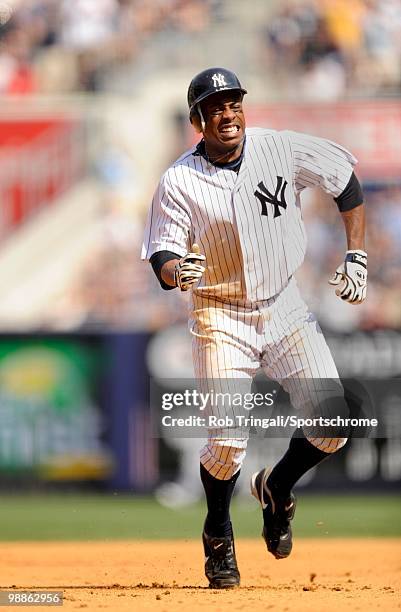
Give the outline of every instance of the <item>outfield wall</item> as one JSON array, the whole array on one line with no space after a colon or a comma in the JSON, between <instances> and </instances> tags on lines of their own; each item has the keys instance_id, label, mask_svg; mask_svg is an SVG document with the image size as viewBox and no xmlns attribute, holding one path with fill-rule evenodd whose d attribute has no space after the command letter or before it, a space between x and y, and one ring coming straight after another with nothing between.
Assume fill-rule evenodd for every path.
<instances>
[{"instance_id":1,"label":"outfield wall","mask_svg":"<svg viewBox=\"0 0 401 612\"><path fill-rule=\"evenodd\" d=\"M57 334L3 335L0 339L0 483L3 489L56 487L60 489L73 487L139 492L150 492L167 480L184 487L198 480L198 449L202 443L200 439L167 438L154 429L149 402L150 376L163 392L166 378L177 379L192 375L183 366L188 364L189 340L185 327L177 326L155 334ZM365 432L368 437L355 439L337 456L302 481L312 490L387 490L399 488L401 481L401 425L399 418L399 404L393 390L400 376L401 333L389 330L376 332L359 332L345 335L328 334L327 338L339 366L341 376L357 379L363 374L377 379L379 397L374 397L374 410L381 423L379 433ZM287 445L287 440L280 438L259 439L250 440L246 470L276 460ZM173 358L179 351L180 359Z\"/></svg>"}]
</instances>

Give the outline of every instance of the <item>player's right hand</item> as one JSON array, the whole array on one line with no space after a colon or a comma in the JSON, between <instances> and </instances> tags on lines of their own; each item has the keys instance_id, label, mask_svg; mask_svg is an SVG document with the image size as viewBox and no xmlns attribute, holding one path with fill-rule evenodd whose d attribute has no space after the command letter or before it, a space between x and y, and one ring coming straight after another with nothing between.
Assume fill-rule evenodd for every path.
<instances>
[{"instance_id":1,"label":"player's right hand","mask_svg":"<svg viewBox=\"0 0 401 612\"><path fill-rule=\"evenodd\" d=\"M338 267L333 277L329 281L329 283L338 287L335 292L338 297L352 304L360 304L366 298L367 284L367 254L361 250L356 250L352 251L347 251L344 263Z\"/></svg>"},{"instance_id":2,"label":"player's right hand","mask_svg":"<svg viewBox=\"0 0 401 612\"><path fill-rule=\"evenodd\" d=\"M186 291L199 281L205 271L205 267L201 264L206 260L205 256L200 253L198 245L194 244L192 247L192 251L188 253L178 261L175 267L175 280L176 286L180 288L181 291Z\"/></svg>"}]
</instances>

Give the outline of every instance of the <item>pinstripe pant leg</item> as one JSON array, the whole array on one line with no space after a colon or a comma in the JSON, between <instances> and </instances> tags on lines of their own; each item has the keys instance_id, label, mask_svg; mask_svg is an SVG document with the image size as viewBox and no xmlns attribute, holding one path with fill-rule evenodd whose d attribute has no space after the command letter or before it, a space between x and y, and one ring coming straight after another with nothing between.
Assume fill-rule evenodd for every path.
<instances>
[{"instance_id":1,"label":"pinstripe pant leg","mask_svg":"<svg viewBox=\"0 0 401 612\"><path fill-rule=\"evenodd\" d=\"M243 309L224 308L208 302L206 309L198 308L194 313L191 326L194 368L199 388L202 393L212 392L232 396L237 393L243 394L251 391L252 379L259 366L254 345L257 341L255 327L250 333L249 328L253 315ZM234 426L226 427L209 427L207 444L201 449L200 458L201 462L211 475L222 480L228 480L240 469L245 456L248 437L247 429L236 425L235 416L239 410L225 402L209 402L205 415L206 419L211 415L224 419L228 417L233 419ZM254 337L250 338L253 332Z\"/></svg>"},{"instance_id":2,"label":"pinstripe pant leg","mask_svg":"<svg viewBox=\"0 0 401 612\"><path fill-rule=\"evenodd\" d=\"M299 292L294 279L277 299L266 316L270 323L269 341L264 358L266 365L266 373L272 378L280 380L283 387L290 395L292 405L306 418L316 416L333 416L337 413L341 416L348 416L348 410L343 397L343 390L334 361L317 320L309 311ZM338 437L326 437L322 428L305 428L304 432L309 441L315 446L326 453L334 453L346 444L347 438L343 437L344 429Z\"/></svg>"}]
</instances>

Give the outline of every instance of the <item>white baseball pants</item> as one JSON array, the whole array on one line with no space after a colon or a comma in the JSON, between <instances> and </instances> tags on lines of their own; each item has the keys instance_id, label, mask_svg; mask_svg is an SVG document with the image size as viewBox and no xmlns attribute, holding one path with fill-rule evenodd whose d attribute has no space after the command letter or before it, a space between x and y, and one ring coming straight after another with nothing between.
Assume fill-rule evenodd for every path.
<instances>
[{"instance_id":1,"label":"white baseball pants","mask_svg":"<svg viewBox=\"0 0 401 612\"><path fill-rule=\"evenodd\" d=\"M299 383L299 379L339 379L336 366L318 323L300 295L295 279L291 278L287 286L276 296L267 300L243 306L208 298L194 296L194 308L190 320L195 374L203 391L207 391L212 381L214 386L220 385L220 390L225 390L225 379L236 379L230 383L230 391L237 386L241 393L251 390L252 378L261 367L270 379L277 380L290 395L292 406L303 409L311 398L305 397L305 386ZM245 457L248 436L246 430L239 428L233 437L233 430L209 429L207 443L201 450L200 461L211 475L219 479L228 480L239 470ZM334 452L346 444L346 438L318 438L307 436L310 442L326 453ZM208 409L219 413L220 408L213 406Z\"/></svg>"}]
</instances>

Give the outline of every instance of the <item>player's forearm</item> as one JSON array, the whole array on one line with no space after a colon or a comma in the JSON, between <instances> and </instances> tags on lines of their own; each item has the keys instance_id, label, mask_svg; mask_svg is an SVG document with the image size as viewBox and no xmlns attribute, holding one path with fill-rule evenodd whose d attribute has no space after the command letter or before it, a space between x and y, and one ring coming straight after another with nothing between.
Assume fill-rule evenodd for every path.
<instances>
[{"instance_id":1,"label":"player's forearm","mask_svg":"<svg viewBox=\"0 0 401 612\"><path fill-rule=\"evenodd\" d=\"M175 267L178 262L179 264L179 259L173 259L168 261L162 266L161 271L161 277L164 282L168 285L174 287L176 286L175 275Z\"/></svg>"},{"instance_id":2,"label":"player's forearm","mask_svg":"<svg viewBox=\"0 0 401 612\"><path fill-rule=\"evenodd\" d=\"M347 240L347 246L348 250L361 250L365 251L365 208L363 204L342 213L341 214L345 228Z\"/></svg>"}]
</instances>

